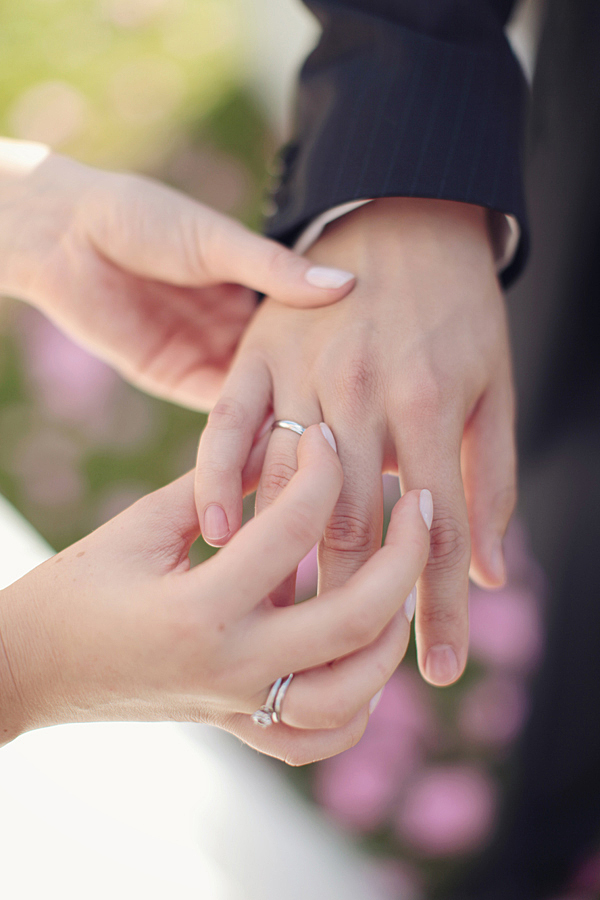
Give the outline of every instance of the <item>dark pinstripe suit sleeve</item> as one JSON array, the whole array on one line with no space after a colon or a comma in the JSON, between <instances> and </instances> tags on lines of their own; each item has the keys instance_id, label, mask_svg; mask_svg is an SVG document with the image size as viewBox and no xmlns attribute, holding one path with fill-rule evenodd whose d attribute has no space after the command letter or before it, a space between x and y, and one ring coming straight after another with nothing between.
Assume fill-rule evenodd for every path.
<instances>
[{"instance_id":1,"label":"dark pinstripe suit sleeve","mask_svg":"<svg viewBox=\"0 0 600 900\"><path fill-rule=\"evenodd\" d=\"M296 115L296 137L282 152L283 177L274 197L277 209L268 226L268 233L290 244L308 222L323 211L350 200L386 196L412 196L450 199L477 204L514 215L521 224L522 240L513 263L504 274L505 282L514 277L524 262L528 240L522 181L522 148L527 90L522 72L504 36L503 27L513 5L512 0L304 0L321 22L322 38L301 70Z\"/></svg>"}]
</instances>

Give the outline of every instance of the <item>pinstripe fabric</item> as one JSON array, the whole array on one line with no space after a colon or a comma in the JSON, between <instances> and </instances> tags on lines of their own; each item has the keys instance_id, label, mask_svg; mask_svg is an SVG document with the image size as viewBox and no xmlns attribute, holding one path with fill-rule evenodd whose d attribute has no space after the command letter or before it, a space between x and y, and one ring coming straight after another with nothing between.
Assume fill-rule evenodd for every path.
<instances>
[{"instance_id":1,"label":"pinstripe fabric","mask_svg":"<svg viewBox=\"0 0 600 900\"><path fill-rule=\"evenodd\" d=\"M385 196L414 196L448 199L474 203L514 215L522 227L521 245L504 278L509 282L523 265L527 243L527 228L521 178L521 148L527 91L522 72L504 36L503 26L513 4L508 0L304 0L323 25L322 38L302 69L298 93L296 138L288 150L281 184L274 197L277 211L269 223L268 233L290 244L309 221L327 209L352 200Z\"/></svg>"}]
</instances>

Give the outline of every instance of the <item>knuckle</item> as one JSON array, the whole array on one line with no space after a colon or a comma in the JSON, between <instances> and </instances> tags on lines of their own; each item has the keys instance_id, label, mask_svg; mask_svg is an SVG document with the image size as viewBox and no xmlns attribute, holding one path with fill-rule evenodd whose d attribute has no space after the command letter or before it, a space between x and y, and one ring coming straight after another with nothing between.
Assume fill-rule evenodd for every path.
<instances>
[{"instance_id":1,"label":"knuckle","mask_svg":"<svg viewBox=\"0 0 600 900\"><path fill-rule=\"evenodd\" d=\"M243 429L247 419L247 414L243 403L231 397L222 397L218 401L209 414L208 422L208 426L219 431L239 431Z\"/></svg>"},{"instance_id":2,"label":"knuckle","mask_svg":"<svg viewBox=\"0 0 600 900\"><path fill-rule=\"evenodd\" d=\"M441 572L461 568L468 569L470 558L470 541L468 531L458 520L455 516L449 513L435 513L430 534L430 546L428 564L428 571Z\"/></svg>"},{"instance_id":3,"label":"knuckle","mask_svg":"<svg viewBox=\"0 0 600 900\"><path fill-rule=\"evenodd\" d=\"M261 484L261 491L268 500L274 499L283 489L287 485L294 475L296 470L292 465L281 460L271 464L266 472L263 473Z\"/></svg>"},{"instance_id":4,"label":"knuckle","mask_svg":"<svg viewBox=\"0 0 600 900\"><path fill-rule=\"evenodd\" d=\"M421 626L424 633L428 633L439 632L440 634L449 635L454 634L458 626L465 618L466 614L466 607L459 607L455 605L448 605L441 602L427 607L422 607L420 615L421 621ZM466 586L465 588L465 598L466 596Z\"/></svg>"},{"instance_id":5,"label":"knuckle","mask_svg":"<svg viewBox=\"0 0 600 900\"><path fill-rule=\"evenodd\" d=\"M448 396L448 387L445 380L434 369L431 364L422 362L413 366L412 373L405 382L401 400L402 415L412 421L427 420L439 417L446 407Z\"/></svg>"},{"instance_id":6,"label":"knuckle","mask_svg":"<svg viewBox=\"0 0 600 900\"><path fill-rule=\"evenodd\" d=\"M376 533L374 525L367 514L355 509L349 509L339 504L327 525L324 535L324 546L330 551L352 551L362 553L370 552L376 543Z\"/></svg>"},{"instance_id":7,"label":"knuckle","mask_svg":"<svg viewBox=\"0 0 600 900\"><path fill-rule=\"evenodd\" d=\"M357 409L362 410L366 407L370 407L378 388L378 378L375 370L366 353L359 352L347 359L334 376L334 389L343 407L350 410L355 416Z\"/></svg>"},{"instance_id":8,"label":"knuckle","mask_svg":"<svg viewBox=\"0 0 600 900\"><path fill-rule=\"evenodd\" d=\"M289 273L290 263L290 253L288 249L274 241L268 251L268 265L273 275L277 276Z\"/></svg>"}]
</instances>

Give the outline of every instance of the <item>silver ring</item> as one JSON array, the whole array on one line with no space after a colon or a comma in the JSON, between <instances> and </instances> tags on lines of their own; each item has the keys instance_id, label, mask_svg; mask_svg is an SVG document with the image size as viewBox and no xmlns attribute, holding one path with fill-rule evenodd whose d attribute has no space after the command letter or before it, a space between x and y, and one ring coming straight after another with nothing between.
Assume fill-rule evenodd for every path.
<instances>
[{"instance_id":1,"label":"silver ring","mask_svg":"<svg viewBox=\"0 0 600 900\"><path fill-rule=\"evenodd\" d=\"M266 703L252 714L252 718L255 723L261 727L266 728L274 723L274 705L278 691L282 683L283 678L278 678L273 684L270 690Z\"/></svg>"},{"instance_id":2,"label":"silver ring","mask_svg":"<svg viewBox=\"0 0 600 900\"><path fill-rule=\"evenodd\" d=\"M278 723L281 719L281 709L284 698L291 682L294 676L294 673L290 673L287 677L281 684L276 694L274 703L273 722Z\"/></svg>"},{"instance_id":3,"label":"silver ring","mask_svg":"<svg viewBox=\"0 0 600 900\"><path fill-rule=\"evenodd\" d=\"M278 678L273 684L270 690L266 703L252 714L252 720L261 727L265 728L280 722L281 718L281 709L282 703L288 688L294 676L293 673L284 678Z\"/></svg>"},{"instance_id":4,"label":"silver ring","mask_svg":"<svg viewBox=\"0 0 600 900\"><path fill-rule=\"evenodd\" d=\"M285 429L289 430L301 436L305 432L306 428L299 424L291 420L276 420L272 426L272 430L279 427Z\"/></svg>"}]
</instances>

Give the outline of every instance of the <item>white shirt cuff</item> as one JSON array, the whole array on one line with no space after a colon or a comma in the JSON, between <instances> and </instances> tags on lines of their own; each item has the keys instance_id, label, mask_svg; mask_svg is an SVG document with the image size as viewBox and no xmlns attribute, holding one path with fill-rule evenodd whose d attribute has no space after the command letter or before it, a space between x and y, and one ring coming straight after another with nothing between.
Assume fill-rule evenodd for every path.
<instances>
[{"instance_id":1,"label":"white shirt cuff","mask_svg":"<svg viewBox=\"0 0 600 900\"><path fill-rule=\"evenodd\" d=\"M498 212L494 210L489 210L489 226L497 270L499 274L512 262L520 239L520 225L514 216ZM365 199L345 203L328 210L318 216L306 227L296 242L294 249L300 254L305 253L318 239L327 225L339 218L373 200Z\"/></svg>"}]
</instances>

